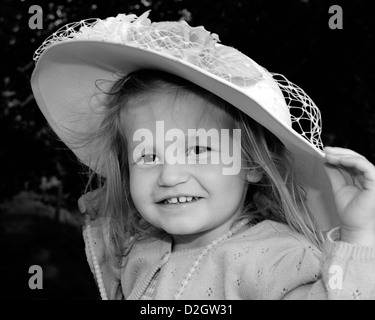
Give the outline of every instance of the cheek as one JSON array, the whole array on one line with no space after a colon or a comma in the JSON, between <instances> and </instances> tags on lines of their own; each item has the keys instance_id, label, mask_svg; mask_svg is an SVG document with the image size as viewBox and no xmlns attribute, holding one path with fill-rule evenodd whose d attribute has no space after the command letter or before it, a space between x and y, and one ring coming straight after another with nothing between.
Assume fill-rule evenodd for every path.
<instances>
[{"instance_id":1,"label":"cheek","mask_svg":"<svg viewBox=\"0 0 375 320\"><path fill-rule=\"evenodd\" d=\"M134 205L138 208L144 207L144 205L152 200L152 195L154 187L153 175L148 172L144 172L141 170L134 169L129 171L129 182L130 192Z\"/></svg>"},{"instance_id":2,"label":"cheek","mask_svg":"<svg viewBox=\"0 0 375 320\"><path fill-rule=\"evenodd\" d=\"M232 201L240 201L246 188L246 184L241 178L236 176L237 177L232 177L231 179L223 180L221 187L222 192L225 194L225 198Z\"/></svg>"},{"instance_id":3,"label":"cheek","mask_svg":"<svg viewBox=\"0 0 375 320\"><path fill-rule=\"evenodd\" d=\"M219 166L215 168L211 166L207 166L205 172L204 170L205 176L203 185L208 191L217 195L224 201L231 199L233 201L238 201L241 199L244 192L246 188L246 174L242 171L236 175L222 175L222 167Z\"/></svg>"}]
</instances>

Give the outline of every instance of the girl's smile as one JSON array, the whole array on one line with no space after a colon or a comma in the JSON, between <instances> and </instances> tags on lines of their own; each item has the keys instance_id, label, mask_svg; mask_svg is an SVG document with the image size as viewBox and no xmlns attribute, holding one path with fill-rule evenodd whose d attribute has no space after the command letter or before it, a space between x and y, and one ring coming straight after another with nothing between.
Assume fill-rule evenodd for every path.
<instances>
[{"instance_id":1,"label":"girl's smile","mask_svg":"<svg viewBox=\"0 0 375 320\"><path fill-rule=\"evenodd\" d=\"M183 209L190 206L190 205L195 203L199 201L201 201L202 198L196 197L181 197L179 198L174 198L168 199L158 203L159 204L166 208L171 208L171 209L176 206L178 206L178 209Z\"/></svg>"}]
</instances>

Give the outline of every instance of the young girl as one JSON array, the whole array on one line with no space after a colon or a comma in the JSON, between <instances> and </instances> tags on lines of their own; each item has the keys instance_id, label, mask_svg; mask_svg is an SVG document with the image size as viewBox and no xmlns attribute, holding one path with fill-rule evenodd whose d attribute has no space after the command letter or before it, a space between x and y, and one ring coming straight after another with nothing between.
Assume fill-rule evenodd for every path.
<instances>
[{"instance_id":1,"label":"young girl","mask_svg":"<svg viewBox=\"0 0 375 320\"><path fill-rule=\"evenodd\" d=\"M293 94L292 100L298 100L313 122L319 123L313 103L301 90L283 78L279 81L253 61L236 50L218 44L218 37L201 28L192 28L183 22L150 23L146 13L140 17L121 15L81 27L78 32L71 25L47 41L37 55L38 62L32 80L34 94L42 111L52 127L60 137L92 171L90 182L97 176L100 188L81 197L79 201L80 210L87 213L87 221L84 231L87 257L103 299L374 299L375 286L375 167L364 158L351 150L339 148L325 148L323 153L317 140L316 127L306 139L292 129L292 122L299 122L289 112L294 106L287 104L280 90ZM340 225L324 235L325 227L336 225ZM328 189L326 181L331 181L332 188Z\"/></svg>"}]
</instances>

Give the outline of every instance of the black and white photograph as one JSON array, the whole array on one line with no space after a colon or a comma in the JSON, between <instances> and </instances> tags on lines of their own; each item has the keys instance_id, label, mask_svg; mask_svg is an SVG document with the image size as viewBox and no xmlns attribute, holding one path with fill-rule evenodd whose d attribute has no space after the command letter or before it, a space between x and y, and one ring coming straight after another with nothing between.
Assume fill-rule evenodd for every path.
<instances>
[{"instance_id":1,"label":"black and white photograph","mask_svg":"<svg viewBox=\"0 0 375 320\"><path fill-rule=\"evenodd\" d=\"M2 52L0 87L0 200L1 300L149 300L130 305L132 314L170 317L240 314L238 300L375 300L375 71L373 49L375 42L374 12L369 1L272 0L107 0L7 1L0 3L0 37ZM153 304L151 300L176 301Z\"/></svg>"}]
</instances>

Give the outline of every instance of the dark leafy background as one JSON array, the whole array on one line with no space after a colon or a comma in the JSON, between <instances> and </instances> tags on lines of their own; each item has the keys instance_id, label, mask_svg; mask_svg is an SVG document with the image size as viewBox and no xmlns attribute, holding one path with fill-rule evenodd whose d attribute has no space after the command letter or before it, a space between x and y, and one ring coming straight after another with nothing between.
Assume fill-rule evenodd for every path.
<instances>
[{"instance_id":1,"label":"dark leafy background","mask_svg":"<svg viewBox=\"0 0 375 320\"><path fill-rule=\"evenodd\" d=\"M164 0L121 1L105 0L90 1L76 0L60 0L56 1L2 1L0 6L0 38L2 55L0 85L0 244L1 254L0 273L2 277L1 298L10 299L97 299L98 295L93 278L86 262L81 234L82 218L76 207L76 202L85 185L85 175L82 169L76 164L72 155L51 133L33 98L29 82L34 66L32 58L34 52L47 36L64 24L92 17L104 18L121 13L135 13L139 15L145 11L151 9L150 20L156 21L185 19L193 26L204 25L206 29L218 34L223 43L237 48L271 71L281 73L300 86L311 96L322 112L323 124L323 142L328 145L348 147L375 161L374 63L371 49L374 44L374 33L373 12L368 1L287 0L283 1L248 0ZM331 30L328 25L329 7L334 4L342 5L343 13L343 30ZM40 265L43 269L43 290L32 290L28 287L29 269L33 265ZM39 5L43 10L43 28L38 30L29 29L30 5Z\"/></svg>"}]
</instances>

